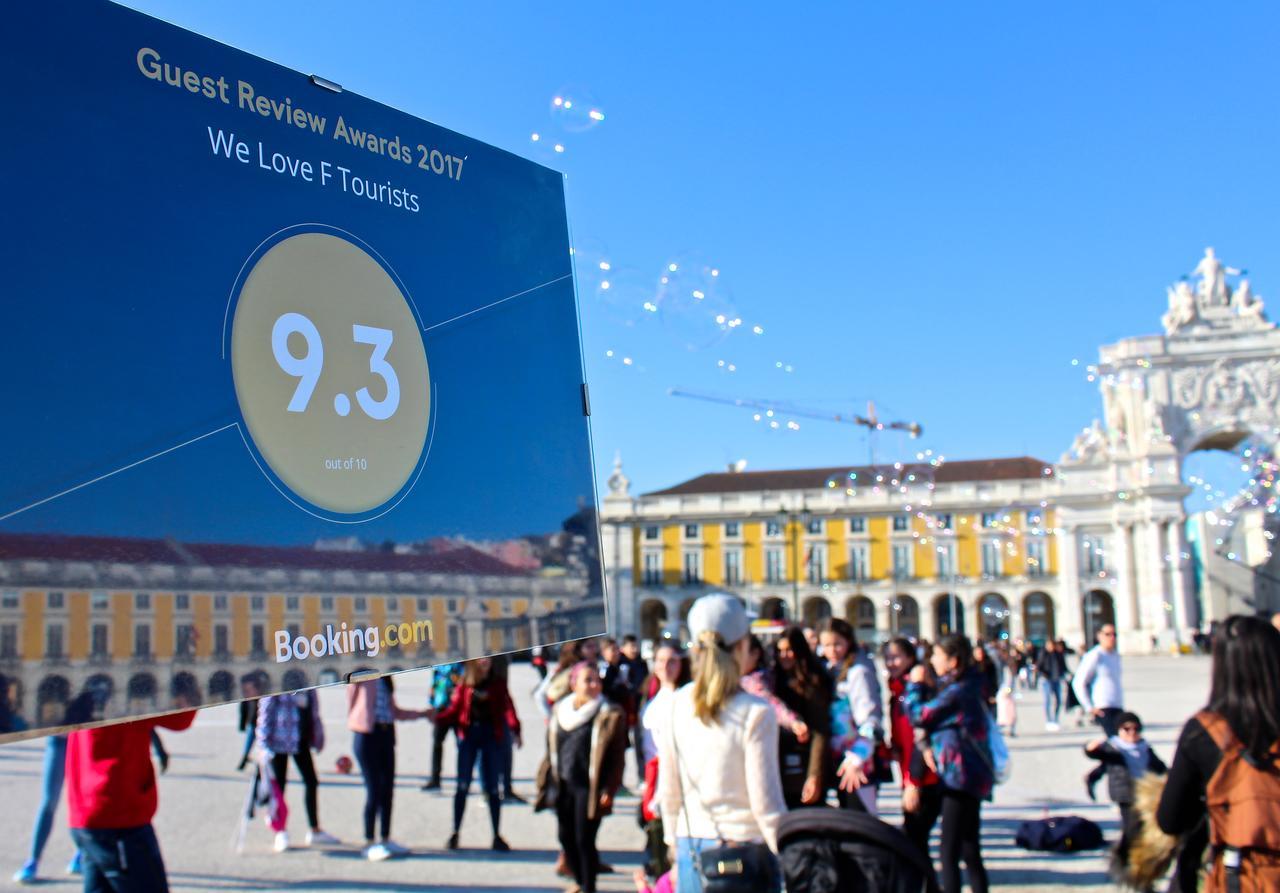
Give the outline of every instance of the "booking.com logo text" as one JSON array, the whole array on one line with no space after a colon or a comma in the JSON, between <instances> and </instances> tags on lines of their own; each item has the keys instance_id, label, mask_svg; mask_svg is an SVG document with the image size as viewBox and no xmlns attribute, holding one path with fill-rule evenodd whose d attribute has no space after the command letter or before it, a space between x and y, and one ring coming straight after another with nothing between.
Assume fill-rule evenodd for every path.
<instances>
[{"instance_id":1,"label":"booking.com logo text","mask_svg":"<svg viewBox=\"0 0 1280 893\"><path fill-rule=\"evenodd\" d=\"M349 628L344 621L337 630L330 624L326 624L324 631L311 636L299 635L294 637L289 630L276 630L274 634L277 663L316 657L362 653L375 658L384 647L406 646L432 640L432 625L429 620L386 625L381 630L375 626Z\"/></svg>"}]
</instances>

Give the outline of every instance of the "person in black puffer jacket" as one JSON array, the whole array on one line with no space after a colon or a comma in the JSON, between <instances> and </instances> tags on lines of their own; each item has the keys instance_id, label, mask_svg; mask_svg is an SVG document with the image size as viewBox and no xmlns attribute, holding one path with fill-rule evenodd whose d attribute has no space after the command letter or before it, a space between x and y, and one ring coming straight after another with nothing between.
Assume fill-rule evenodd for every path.
<instances>
[{"instance_id":1,"label":"person in black puffer jacket","mask_svg":"<svg viewBox=\"0 0 1280 893\"><path fill-rule=\"evenodd\" d=\"M1117 722L1118 732L1116 736L1090 741L1085 747L1085 755L1101 763L1086 779L1089 795L1093 800L1093 785L1105 772L1110 798L1120 807L1122 834L1116 849L1117 855L1123 859L1137 830L1136 825L1140 820L1133 808L1136 797L1135 782L1148 772L1162 775L1167 773L1167 767L1141 735L1142 725L1140 718L1132 712L1121 713Z\"/></svg>"}]
</instances>

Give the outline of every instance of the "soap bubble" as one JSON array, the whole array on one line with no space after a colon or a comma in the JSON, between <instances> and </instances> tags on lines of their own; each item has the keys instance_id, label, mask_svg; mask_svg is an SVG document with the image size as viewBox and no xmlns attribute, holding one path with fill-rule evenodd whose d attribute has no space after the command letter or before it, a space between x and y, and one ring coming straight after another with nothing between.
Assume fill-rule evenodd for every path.
<instances>
[{"instance_id":1,"label":"soap bubble","mask_svg":"<svg viewBox=\"0 0 1280 893\"><path fill-rule=\"evenodd\" d=\"M743 325L724 277L718 267L695 256L686 255L671 260L662 266L656 292L657 313L668 336L687 350L699 351L720 343L733 331Z\"/></svg>"},{"instance_id":2,"label":"soap bubble","mask_svg":"<svg viewBox=\"0 0 1280 893\"><path fill-rule=\"evenodd\" d=\"M549 102L549 113L554 124L566 133L577 134L596 128L604 122L606 117L604 110L590 89L580 86L566 86L554 94Z\"/></svg>"}]
</instances>

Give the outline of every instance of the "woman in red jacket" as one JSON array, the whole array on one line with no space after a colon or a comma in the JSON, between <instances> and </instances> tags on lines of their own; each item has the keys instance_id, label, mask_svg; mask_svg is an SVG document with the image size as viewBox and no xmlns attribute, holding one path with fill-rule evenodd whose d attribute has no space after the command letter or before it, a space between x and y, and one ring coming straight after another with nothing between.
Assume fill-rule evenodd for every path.
<instances>
[{"instance_id":1,"label":"woman in red jacket","mask_svg":"<svg viewBox=\"0 0 1280 893\"><path fill-rule=\"evenodd\" d=\"M499 834L502 793L498 784L506 735L511 734L517 747L522 746L521 727L505 683L493 677L490 658L483 657L467 663L463 682L454 689L449 705L437 713L435 722L455 725L458 738L458 776L454 804L453 832L447 842L448 849L458 849L459 833L476 764L478 759L483 788L488 800L493 839L492 849L505 852L511 848Z\"/></svg>"},{"instance_id":2,"label":"woman in red jacket","mask_svg":"<svg viewBox=\"0 0 1280 893\"><path fill-rule=\"evenodd\" d=\"M938 777L929 763L931 759L927 747L917 746L914 729L904 709L904 698L908 674L917 663L916 647L906 638L895 638L885 644L884 657L889 676L890 704L890 747L893 758L899 764L903 787L904 832L928 859L930 833L940 813L942 800Z\"/></svg>"}]
</instances>

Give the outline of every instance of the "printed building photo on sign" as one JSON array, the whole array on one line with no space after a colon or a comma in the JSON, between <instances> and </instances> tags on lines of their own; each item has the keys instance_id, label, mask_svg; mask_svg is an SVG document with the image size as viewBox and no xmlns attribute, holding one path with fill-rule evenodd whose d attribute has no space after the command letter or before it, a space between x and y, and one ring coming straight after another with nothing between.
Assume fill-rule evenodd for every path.
<instances>
[{"instance_id":1,"label":"printed building photo on sign","mask_svg":"<svg viewBox=\"0 0 1280 893\"><path fill-rule=\"evenodd\" d=\"M0 333L6 419L0 454L0 739L343 681L356 671L384 673L603 633L605 622L587 405L561 174L364 98L324 78L301 74L116 5L96 3L15 7L0 56L11 118L25 135L0 147L6 200L6 324Z\"/></svg>"}]
</instances>

